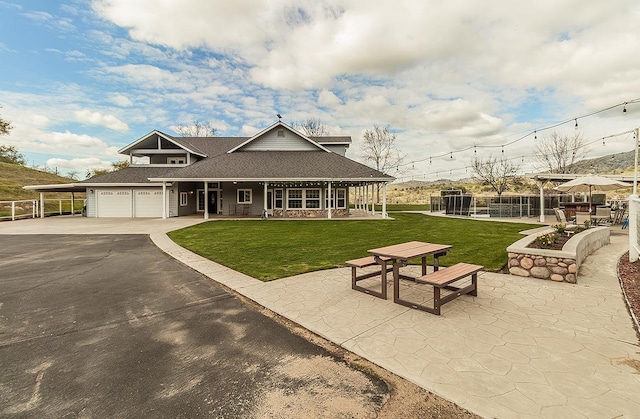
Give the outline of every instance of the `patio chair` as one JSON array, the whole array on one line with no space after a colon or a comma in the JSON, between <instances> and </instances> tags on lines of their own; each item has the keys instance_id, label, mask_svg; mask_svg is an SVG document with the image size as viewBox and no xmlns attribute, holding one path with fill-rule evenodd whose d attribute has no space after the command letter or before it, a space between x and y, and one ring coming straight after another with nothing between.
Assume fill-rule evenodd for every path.
<instances>
[{"instance_id":1,"label":"patio chair","mask_svg":"<svg viewBox=\"0 0 640 419\"><path fill-rule=\"evenodd\" d=\"M590 213L588 212L576 212L576 216L575 223L580 226L585 224L585 221L589 221L591 220Z\"/></svg>"},{"instance_id":2,"label":"patio chair","mask_svg":"<svg viewBox=\"0 0 640 419\"><path fill-rule=\"evenodd\" d=\"M565 225L572 223L573 223L573 219L568 221L565 215L564 211L558 208L554 208L554 211L556 215L557 220L562 224Z\"/></svg>"},{"instance_id":3,"label":"patio chair","mask_svg":"<svg viewBox=\"0 0 640 419\"><path fill-rule=\"evenodd\" d=\"M610 207L599 207L597 208L596 209L596 213L597 221L599 225L611 225L611 220L612 212Z\"/></svg>"}]
</instances>

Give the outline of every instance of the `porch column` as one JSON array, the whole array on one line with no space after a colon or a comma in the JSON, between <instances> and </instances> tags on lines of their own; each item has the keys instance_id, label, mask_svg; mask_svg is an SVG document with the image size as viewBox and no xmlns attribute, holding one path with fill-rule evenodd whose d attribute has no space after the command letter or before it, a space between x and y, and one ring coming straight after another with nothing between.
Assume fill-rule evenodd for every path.
<instances>
[{"instance_id":1,"label":"porch column","mask_svg":"<svg viewBox=\"0 0 640 419\"><path fill-rule=\"evenodd\" d=\"M332 191L331 186L331 181L329 181L328 184L328 219L330 219L332 218L332 214L331 209L332 208L331 201L331 195Z\"/></svg>"},{"instance_id":2,"label":"porch column","mask_svg":"<svg viewBox=\"0 0 640 419\"><path fill-rule=\"evenodd\" d=\"M386 183L383 183L382 190L382 212L382 216L383 218L387 218L386 201Z\"/></svg>"},{"instance_id":3,"label":"porch column","mask_svg":"<svg viewBox=\"0 0 640 419\"><path fill-rule=\"evenodd\" d=\"M166 197L167 188L166 181L163 181L162 188L162 193L163 191L162 197L163 201L162 210L162 219L166 219L167 217L167 210L166 206L167 196Z\"/></svg>"},{"instance_id":4,"label":"porch column","mask_svg":"<svg viewBox=\"0 0 640 419\"><path fill-rule=\"evenodd\" d=\"M75 210L74 212L74 207L75 201L74 192L71 192L71 214L73 217Z\"/></svg>"},{"instance_id":5,"label":"porch column","mask_svg":"<svg viewBox=\"0 0 640 419\"><path fill-rule=\"evenodd\" d=\"M375 209L376 198L378 190L379 185L377 183L373 183L375 184L372 184L371 201L371 214L374 215L375 215L376 212Z\"/></svg>"},{"instance_id":6,"label":"porch column","mask_svg":"<svg viewBox=\"0 0 640 419\"><path fill-rule=\"evenodd\" d=\"M204 219L209 219L209 208L208 204L209 200L208 195L208 182L206 179L204 182Z\"/></svg>"},{"instance_id":7,"label":"porch column","mask_svg":"<svg viewBox=\"0 0 640 419\"><path fill-rule=\"evenodd\" d=\"M364 185L364 212L369 213L369 185L368 183Z\"/></svg>"},{"instance_id":8,"label":"porch column","mask_svg":"<svg viewBox=\"0 0 640 419\"><path fill-rule=\"evenodd\" d=\"M263 210L263 214L265 219L268 218L268 201L267 197L268 193L268 182L265 181L264 184L264 195L263 204L264 202Z\"/></svg>"},{"instance_id":9,"label":"porch column","mask_svg":"<svg viewBox=\"0 0 640 419\"><path fill-rule=\"evenodd\" d=\"M543 189L544 181L539 181L538 184L539 184L540 202L540 212L539 221L542 223L546 222L545 221L544 208L544 194Z\"/></svg>"},{"instance_id":10,"label":"porch column","mask_svg":"<svg viewBox=\"0 0 640 419\"><path fill-rule=\"evenodd\" d=\"M44 192L40 192L40 218L44 218L45 217L44 200Z\"/></svg>"}]
</instances>

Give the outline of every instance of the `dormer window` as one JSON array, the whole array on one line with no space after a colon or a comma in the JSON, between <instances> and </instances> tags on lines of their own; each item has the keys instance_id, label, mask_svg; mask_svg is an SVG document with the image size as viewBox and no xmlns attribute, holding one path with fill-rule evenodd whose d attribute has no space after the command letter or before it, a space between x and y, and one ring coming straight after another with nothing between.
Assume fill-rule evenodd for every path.
<instances>
[{"instance_id":1,"label":"dormer window","mask_svg":"<svg viewBox=\"0 0 640 419\"><path fill-rule=\"evenodd\" d=\"M285 133L284 130L278 130L277 133L277 137L285 137Z\"/></svg>"}]
</instances>

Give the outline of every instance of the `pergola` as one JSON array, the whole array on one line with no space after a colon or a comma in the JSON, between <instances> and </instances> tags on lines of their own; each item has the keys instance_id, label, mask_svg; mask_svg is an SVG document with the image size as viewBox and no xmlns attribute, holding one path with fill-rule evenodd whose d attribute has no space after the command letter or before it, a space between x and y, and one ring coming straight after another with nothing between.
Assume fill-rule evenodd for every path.
<instances>
[{"instance_id":1,"label":"pergola","mask_svg":"<svg viewBox=\"0 0 640 419\"><path fill-rule=\"evenodd\" d=\"M540 222L545 222L544 209L544 185L549 182L562 183L587 175L585 174L568 174L546 173L540 173L538 174L533 174L526 176L529 178L536 181L538 183L540 196ZM634 182L634 175L598 175L600 176L624 182Z\"/></svg>"}]
</instances>

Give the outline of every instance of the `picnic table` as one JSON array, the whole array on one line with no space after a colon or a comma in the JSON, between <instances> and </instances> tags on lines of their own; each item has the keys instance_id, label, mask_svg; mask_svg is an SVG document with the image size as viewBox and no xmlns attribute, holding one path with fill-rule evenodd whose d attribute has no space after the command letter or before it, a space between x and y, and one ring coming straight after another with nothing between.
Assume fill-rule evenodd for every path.
<instances>
[{"instance_id":1,"label":"picnic table","mask_svg":"<svg viewBox=\"0 0 640 419\"><path fill-rule=\"evenodd\" d=\"M393 267L394 302L409 307L440 315L440 306L464 294L477 295L477 273L484 267L465 263L459 263L439 272L439 257L445 256L452 246L448 245L412 241L404 243L368 250L369 254L373 256L377 263L382 264L392 263ZM409 279L417 283L428 284L434 287L433 302L433 308L400 298L400 279ZM406 266L411 259L421 258L422 266L422 276L418 277L408 276L400 273L400 268ZM455 287L450 284L468 276L472 276L471 284L465 287ZM433 267L435 272L427 274L427 256L433 256L434 260ZM441 298L441 288L450 290L455 292Z\"/></svg>"}]
</instances>

